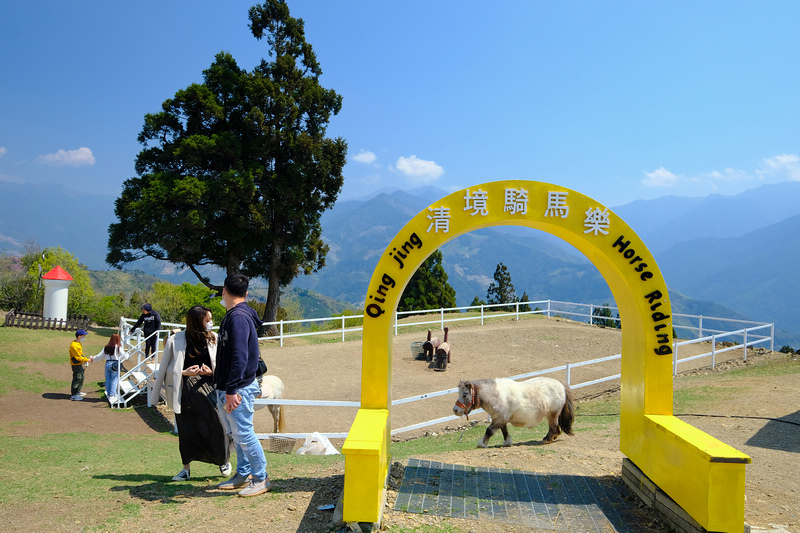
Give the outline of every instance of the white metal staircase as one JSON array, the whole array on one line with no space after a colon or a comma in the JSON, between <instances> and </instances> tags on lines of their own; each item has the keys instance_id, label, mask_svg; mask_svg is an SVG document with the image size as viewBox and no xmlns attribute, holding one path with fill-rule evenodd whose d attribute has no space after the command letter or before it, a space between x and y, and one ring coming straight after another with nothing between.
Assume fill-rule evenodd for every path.
<instances>
[{"instance_id":1,"label":"white metal staircase","mask_svg":"<svg viewBox=\"0 0 800 533\"><path fill-rule=\"evenodd\" d=\"M145 343L147 339L139 329L131 334L131 325L125 318L121 318L119 329L123 347L130 357L120 365L118 371L119 375L117 397L119 401L110 407L115 408L125 408L136 397L143 394L148 398L149 389L153 386L161 357L162 349L162 337L168 334L170 330L159 330L151 335L158 336L159 340L156 344L156 351L148 357L145 356Z\"/></svg>"}]
</instances>

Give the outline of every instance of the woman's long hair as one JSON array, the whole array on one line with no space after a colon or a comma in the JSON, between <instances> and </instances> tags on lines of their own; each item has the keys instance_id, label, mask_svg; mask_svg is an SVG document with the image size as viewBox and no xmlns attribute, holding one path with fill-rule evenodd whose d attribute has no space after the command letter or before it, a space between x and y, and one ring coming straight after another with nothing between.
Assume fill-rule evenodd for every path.
<instances>
[{"instance_id":1,"label":"woman's long hair","mask_svg":"<svg viewBox=\"0 0 800 533\"><path fill-rule=\"evenodd\" d=\"M119 334L111 334L109 342L104 348L104 353L108 355L114 355L116 348L121 345L121 338Z\"/></svg>"},{"instance_id":2,"label":"woman's long hair","mask_svg":"<svg viewBox=\"0 0 800 533\"><path fill-rule=\"evenodd\" d=\"M198 356L208 344L213 344L215 340L214 336L211 332L206 330L205 323L206 317L212 312L208 307L197 305L189 309L186 315L186 329L185 331L187 343L187 354L190 356Z\"/></svg>"}]
</instances>

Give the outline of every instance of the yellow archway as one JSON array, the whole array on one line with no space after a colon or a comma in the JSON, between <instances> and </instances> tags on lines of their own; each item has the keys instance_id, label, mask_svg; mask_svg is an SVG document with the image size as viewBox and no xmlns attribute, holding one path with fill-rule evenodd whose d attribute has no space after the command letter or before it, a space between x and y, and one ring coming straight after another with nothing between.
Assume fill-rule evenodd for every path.
<instances>
[{"instance_id":1,"label":"yellow archway","mask_svg":"<svg viewBox=\"0 0 800 533\"><path fill-rule=\"evenodd\" d=\"M379 522L385 498L385 484L389 463L393 316L405 286L426 257L452 239L479 228L500 225L518 225L538 229L564 239L591 260L610 287L624 324L622 341L620 450L644 473L708 531L741 531L744 520L744 493L745 465L751 458L672 416L672 313L666 284L652 255L629 226L606 207L576 191L548 183L517 180L485 183L447 195L412 218L390 243L375 268L366 298L363 333L361 406L342 449L346 457L343 511L346 522Z\"/></svg>"}]
</instances>

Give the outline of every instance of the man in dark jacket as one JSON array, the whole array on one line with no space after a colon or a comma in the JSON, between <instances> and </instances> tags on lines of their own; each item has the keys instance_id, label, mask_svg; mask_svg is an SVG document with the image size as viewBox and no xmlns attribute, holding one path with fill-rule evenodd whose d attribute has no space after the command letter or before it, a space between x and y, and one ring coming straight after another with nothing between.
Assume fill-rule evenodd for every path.
<instances>
[{"instance_id":1,"label":"man in dark jacket","mask_svg":"<svg viewBox=\"0 0 800 533\"><path fill-rule=\"evenodd\" d=\"M144 303L141 308L142 313L132 329L133 331L143 325L142 331L146 340L145 343L145 355L149 356L157 350L158 335L157 333L161 328L161 318L159 313L153 310L150 303Z\"/></svg>"},{"instance_id":2,"label":"man in dark jacket","mask_svg":"<svg viewBox=\"0 0 800 533\"><path fill-rule=\"evenodd\" d=\"M262 394L256 378L260 353L257 330L261 322L257 313L245 302L250 279L243 275L233 274L225 279L221 302L226 308L227 312L219 328L219 345L217 351L214 381L217 392L217 407L225 429L232 435L237 457L237 470L230 479L218 485L219 489L228 490L241 489L239 496L253 496L265 493L272 487L266 472L267 463L264 452L253 426L254 400Z\"/></svg>"}]
</instances>

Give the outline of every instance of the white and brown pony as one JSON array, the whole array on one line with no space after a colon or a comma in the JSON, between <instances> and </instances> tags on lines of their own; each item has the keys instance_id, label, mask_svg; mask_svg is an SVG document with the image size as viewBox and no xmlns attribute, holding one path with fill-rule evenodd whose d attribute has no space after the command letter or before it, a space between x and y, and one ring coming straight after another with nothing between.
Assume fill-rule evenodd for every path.
<instances>
[{"instance_id":1,"label":"white and brown pony","mask_svg":"<svg viewBox=\"0 0 800 533\"><path fill-rule=\"evenodd\" d=\"M283 382L279 377L272 375L263 375L261 386L261 394L260 399L282 399L285 390ZM286 426L284 416L284 405L269 405L256 403L254 407L255 410L268 407L273 418L274 426L273 433L281 433L286 431Z\"/></svg>"},{"instance_id":2,"label":"white and brown pony","mask_svg":"<svg viewBox=\"0 0 800 533\"><path fill-rule=\"evenodd\" d=\"M468 415L474 409L483 408L492 418L483 438L478 441L478 447L486 447L493 434L500 428L504 437L503 446L510 446L512 441L507 428L508 424L518 427L535 428L546 416L549 424L549 430L542 443L548 444L554 442L562 432L572 436L572 424L574 420L574 407L570 388L559 381L548 377L538 377L522 382L517 382L506 378L469 381L461 381L459 385L458 398L452 411L458 416Z\"/></svg>"}]
</instances>

